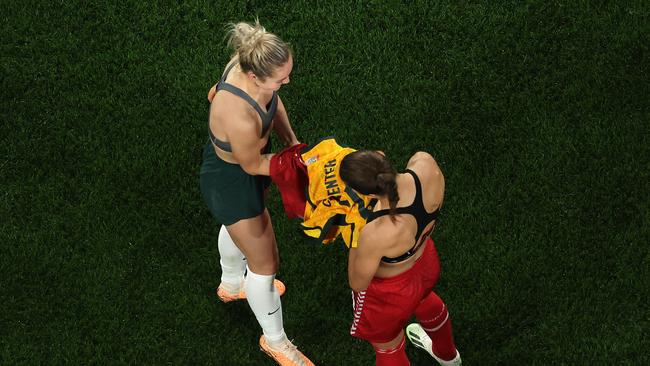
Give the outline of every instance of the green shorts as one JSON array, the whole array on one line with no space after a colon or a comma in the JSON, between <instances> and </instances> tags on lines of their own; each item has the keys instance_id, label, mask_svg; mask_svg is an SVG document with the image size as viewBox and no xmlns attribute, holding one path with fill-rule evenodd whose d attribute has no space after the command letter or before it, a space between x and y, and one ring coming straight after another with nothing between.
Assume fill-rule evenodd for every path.
<instances>
[{"instance_id":1,"label":"green shorts","mask_svg":"<svg viewBox=\"0 0 650 366\"><path fill-rule=\"evenodd\" d=\"M214 217L222 224L227 226L235 223L240 220L259 216L265 210L264 199L264 192L271 182L269 176L255 176L247 174L239 165L226 162L217 156L212 143L208 141L203 150L203 159L200 172L200 186L203 197ZM268 153L271 149L270 139L262 153Z\"/></svg>"}]
</instances>

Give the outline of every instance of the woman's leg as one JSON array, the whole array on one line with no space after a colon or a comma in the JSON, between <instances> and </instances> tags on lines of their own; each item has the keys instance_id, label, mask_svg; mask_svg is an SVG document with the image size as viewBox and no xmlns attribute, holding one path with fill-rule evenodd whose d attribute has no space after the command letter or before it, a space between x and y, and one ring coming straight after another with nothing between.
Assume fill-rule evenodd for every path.
<instances>
[{"instance_id":1,"label":"woman's leg","mask_svg":"<svg viewBox=\"0 0 650 366\"><path fill-rule=\"evenodd\" d=\"M228 227L229 232L234 241L246 257L248 264L248 271L245 281L245 288L247 300L264 332L260 340L260 345L265 352L281 364L300 366L313 366L313 363L296 348L289 340L284 332L280 294L274 285L275 274L279 265L279 257L269 212L265 209L262 215L250 219L242 220Z\"/></svg>"},{"instance_id":2,"label":"woman's leg","mask_svg":"<svg viewBox=\"0 0 650 366\"><path fill-rule=\"evenodd\" d=\"M274 233L270 216L266 208L260 215L252 218L240 220L234 224L228 226L227 229L233 241L246 258L249 269L258 274L269 275L276 273L279 265L279 256Z\"/></svg>"},{"instance_id":3,"label":"woman's leg","mask_svg":"<svg viewBox=\"0 0 650 366\"><path fill-rule=\"evenodd\" d=\"M389 342L383 343L372 343L376 356L376 366L410 366L410 362L407 357L405 351L405 342L404 331L402 330L396 338Z\"/></svg>"},{"instance_id":4,"label":"woman's leg","mask_svg":"<svg viewBox=\"0 0 650 366\"><path fill-rule=\"evenodd\" d=\"M241 220L227 228L234 242L246 258L248 265L248 271L244 285L248 302L262 328L267 341L272 345L286 338L283 327L281 303L279 294L273 283L278 266L278 255L275 237L269 213L265 208L263 213L257 217Z\"/></svg>"},{"instance_id":5,"label":"woman's leg","mask_svg":"<svg viewBox=\"0 0 650 366\"><path fill-rule=\"evenodd\" d=\"M219 232L218 241L218 247L220 258L220 262L222 273L219 288L225 290L228 294L237 295L241 290L243 286L244 276L247 263L244 255L234 242L229 233L226 226L222 225Z\"/></svg>"},{"instance_id":6,"label":"woman's leg","mask_svg":"<svg viewBox=\"0 0 650 366\"><path fill-rule=\"evenodd\" d=\"M432 343L431 351L432 355L441 361L449 362L455 360L458 355L453 338L451 322L446 306L437 294L431 291L420 303L416 309L415 315L423 329L430 338Z\"/></svg>"}]
</instances>

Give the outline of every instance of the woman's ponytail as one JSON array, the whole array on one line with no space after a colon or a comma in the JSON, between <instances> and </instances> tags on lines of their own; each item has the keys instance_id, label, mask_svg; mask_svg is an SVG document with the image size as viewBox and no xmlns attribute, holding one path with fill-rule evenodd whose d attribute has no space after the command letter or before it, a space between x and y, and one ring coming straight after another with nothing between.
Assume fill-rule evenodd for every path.
<instances>
[{"instance_id":1,"label":"woman's ponytail","mask_svg":"<svg viewBox=\"0 0 650 366\"><path fill-rule=\"evenodd\" d=\"M378 191L383 194L387 195L389 202L389 213L392 221L394 218L397 204L399 200L398 189L397 191L396 175L396 171L391 171L378 174L376 178Z\"/></svg>"}]
</instances>

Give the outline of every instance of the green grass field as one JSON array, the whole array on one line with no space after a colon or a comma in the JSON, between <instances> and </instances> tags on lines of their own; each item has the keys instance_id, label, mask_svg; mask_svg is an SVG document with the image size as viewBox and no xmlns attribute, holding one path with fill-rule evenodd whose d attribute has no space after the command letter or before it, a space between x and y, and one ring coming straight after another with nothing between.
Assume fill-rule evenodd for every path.
<instances>
[{"instance_id":1,"label":"green grass field","mask_svg":"<svg viewBox=\"0 0 650 366\"><path fill-rule=\"evenodd\" d=\"M219 227L204 204L199 189L200 151L207 139L207 89L216 82L231 52L225 49L224 25L258 16L263 25L293 45L297 70L280 92L299 140L309 143L329 134L356 148L383 149L400 169L418 149L433 153L446 176L446 201L435 238L441 256L442 276L436 290L450 308L457 344L466 365L650 365L650 76L650 3L646 1L329 1L107 1L1 1L0 242L0 365L72 364L197 365L275 365L256 346L261 331L246 303L221 304L214 294L220 275L216 237ZM346 274L346 251L341 242L322 248L300 237L297 223L284 217L277 190L268 201L280 247L281 267L278 275L289 287L282 301L287 334L318 365L341 366L374 365L372 347L349 336L352 313ZM410 345L406 348L413 365L433 365L427 354Z\"/></svg>"}]
</instances>

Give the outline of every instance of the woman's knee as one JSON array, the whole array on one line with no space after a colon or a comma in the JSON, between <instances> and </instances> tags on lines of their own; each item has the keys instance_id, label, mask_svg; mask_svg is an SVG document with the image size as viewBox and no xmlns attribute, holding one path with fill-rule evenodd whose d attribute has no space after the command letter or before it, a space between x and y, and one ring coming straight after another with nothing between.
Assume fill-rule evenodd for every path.
<instances>
[{"instance_id":1,"label":"woman's knee","mask_svg":"<svg viewBox=\"0 0 650 366\"><path fill-rule=\"evenodd\" d=\"M432 291L428 296L423 299L416 309L415 312L416 317L420 323L427 323L438 322L444 319L447 313L445 304L439 296Z\"/></svg>"},{"instance_id":2,"label":"woman's knee","mask_svg":"<svg viewBox=\"0 0 650 366\"><path fill-rule=\"evenodd\" d=\"M376 349L384 350L391 349L398 347L402 341L403 341L405 336L404 334L404 330L402 329L396 337L392 340L388 342L384 343L377 343L371 342L372 346Z\"/></svg>"},{"instance_id":3,"label":"woman's knee","mask_svg":"<svg viewBox=\"0 0 650 366\"><path fill-rule=\"evenodd\" d=\"M263 263L259 265L254 265L249 262L248 265L249 270L254 273L261 275L272 275L277 273L278 266L276 264L272 263Z\"/></svg>"},{"instance_id":4,"label":"woman's knee","mask_svg":"<svg viewBox=\"0 0 650 366\"><path fill-rule=\"evenodd\" d=\"M228 231L239 249L243 252L247 259L249 268L255 273L266 275L272 274L277 272L278 266L277 244L276 243L268 214L263 214L254 218L240 221L228 227Z\"/></svg>"}]
</instances>

